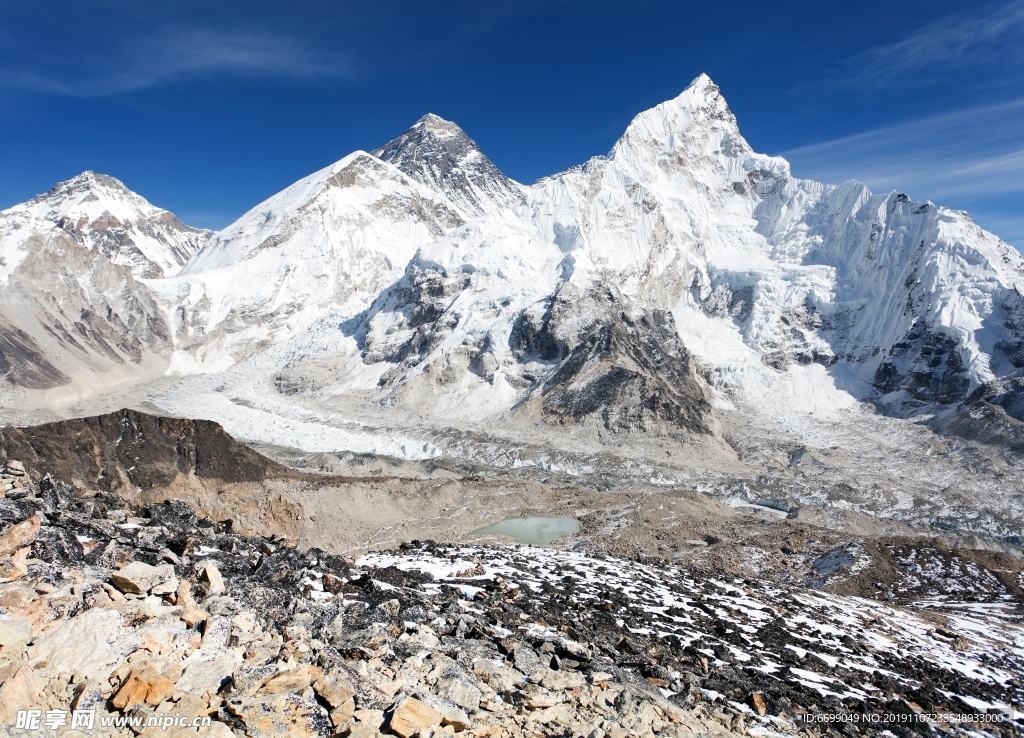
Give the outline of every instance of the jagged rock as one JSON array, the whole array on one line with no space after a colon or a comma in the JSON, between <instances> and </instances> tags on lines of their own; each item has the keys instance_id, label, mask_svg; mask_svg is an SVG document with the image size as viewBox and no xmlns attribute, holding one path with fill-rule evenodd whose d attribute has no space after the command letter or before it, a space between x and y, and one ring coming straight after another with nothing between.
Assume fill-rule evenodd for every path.
<instances>
[{"instance_id":1,"label":"jagged rock","mask_svg":"<svg viewBox=\"0 0 1024 738\"><path fill-rule=\"evenodd\" d=\"M214 596L222 594L226 591L223 579L215 564L209 562L203 569L200 579L204 590L207 596Z\"/></svg>"},{"instance_id":2,"label":"jagged rock","mask_svg":"<svg viewBox=\"0 0 1024 738\"><path fill-rule=\"evenodd\" d=\"M12 609L18 609L25 606L38 597L37 593L33 588L19 587L16 587L0 592L0 606Z\"/></svg>"},{"instance_id":3,"label":"jagged rock","mask_svg":"<svg viewBox=\"0 0 1024 738\"><path fill-rule=\"evenodd\" d=\"M748 703L747 722L785 735L796 726L772 717L797 702L819 709L841 709L805 691L786 665L767 676L758 669L770 660L816 672L840 685L850 678L845 663L884 669L894 682L876 684L885 695L900 689L929 710L948 705L941 692L916 691L896 679L919 673L911 655L897 660L864 649L862 633L874 628L851 600L844 616L856 623L838 642L829 634L790 631L793 611L828 622L829 598L804 590L799 596L817 601L813 607L797 603L791 592L705 570L668 568L568 551L500 547L432 548L413 546L386 554L385 566L356 565L321 551L278 546L255 565L261 541L206 524L189 530L169 529L172 536L194 536L193 551L202 545L233 596L210 596L203 602L210 614L181 613L181 606L195 606L188 577L198 569L184 554L173 578L149 588L181 604L166 608L160 595L122 594L79 552L75 561L32 559L33 587L8 586L0 592L0 607L21 607L17 616L38 630L26 657L45 699L138 715L173 713L214 715L231 725L245 724L247 735L377 735L388 730L384 718L405 704L390 732L420 712L413 699L429 710L426 730L487 735L543 733L589 735L597 724L609 736L716 734L747 729L738 722L739 703ZM61 530L71 536L99 504L53 487L45 504L62 512L45 517L40 531ZM953 624L936 627L929 645L950 660L966 647L972 660L987 645L983 627L965 635ZM941 667L923 667L939 687L1006 701L1010 694L947 677ZM331 600L308 588L311 570L346 578L345 597ZM140 536L116 547L126 570L137 556L153 563L161 558ZM452 582L470 570L483 587L470 603ZM442 571L456 561L438 587L417 587L430 579L416 570ZM108 497L101 502L139 522L139 510ZM1014 651L992 665L1012 673L1020 657ZM14 678L17 661L0 664L0 683ZM809 641L823 658L788 648ZM630 586L628 599L610 590L615 582ZM807 562L822 569L821 546ZM884 637L906 645L893 625ZM715 693L716 719L703 707ZM699 639L683 648L679 632ZM760 694L766 708L763 720L754 695ZM101 538L92 556L108 550Z\"/></svg>"},{"instance_id":4,"label":"jagged rock","mask_svg":"<svg viewBox=\"0 0 1024 738\"><path fill-rule=\"evenodd\" d=\"M314 682L313 687L317 694L322 698L333 708L338 708L355 696L355 689L349 677L342 672L334 670L326 673Z\"/></svg>"},{"instance_id":5,"label":"jagged rock","mask_svg":"<svg viewBox=\"0 0 1024 738\"><path fill-rule=\"evenodd\" d=\"M322 677L322 669L308 664L301 664L297 668L281 672L268 680L259 690L258 695L271 695L301 692L310 687L311 683L318 680Z\"/></svg>"},{"instance_id":6,"label":"jagged rock","mask_svg":"<svg viewBox=\"0 0 1024 738\"><path fill-rule=\"evenodd\" d=\"M62 623L58 627L37 636L29 651L29 661L38 668L45 668L48 673L67 674L81 673L84 677L101 681L106 679L137 642L126 630L121 614L111 609L95 608Z\"/></svg>"},{"instance_id":7,"label":"jagged rock","mask_svg":"<svg viewBox=\"0 0 1024 738\"><path fill-rule=\"evenodd\" d=\"M531 682L539 683L545 688L556 691L582 687L587 683L584 676L578 672L546 669L542 669L530 675Z\"/></svg>"},{"instance_id":8,"label":"jagged rock","mask_svg":"<svg viewBox=\"0 0 1024 738\"><path fill-rule=\"evenodd\" d=\"M18 710L36 708L43 703L42 687L32 668L27 664L19 667L15 673L0 686L0 724L6 727L15 725Z\"/></svg>"},{"instance_id":9,"label":"jagged rock","mask_svg":"<svg viewBox=\"0 0 1024 738\"><path fill-rule=\"evenodd\" d=\"M391 599L379 604L376 609L383 615L389 618L396 618L399 614L401 607L401 602L397 599Z\"/></svg>"},{"instance_id":10,"label":"jagged rock","mask_svg":"<svg viewBox=\"0 0 1024 738\"><path fill-rule=\"evenodd\" d=\"M242 666L232 674L231 695L248 697L253 695L268 681L281 671L281 667L276 664L263 664L252 666Z\"/></svg>"},{"instance_id":11,"label":"jagged rock","mask_svg":"<svg viewBox=\"0 0 1024 738\"><path fill-rule=\"evenodd\" d=\"M347 733L347 738L378 738L382 735L377 728L367 725L356 725Z\"/></svg>"},{"instance_id":12,"label":"jagged rock","mask_svg":"<svg viewBox=\"0 0 1024 738\"><path fill-rule=\"evenodd\" d=\"M7 582L13 581L26 576L28 572L27 557L30 551L29 547L21 549L12 556L0 558L0 581Z\"/></svg>"},{"instance_id":13,"label":"jagged rock","mask_svg":"<svg viewBox=\"0 0 1024 738\"><path fill-rule=\"evenodd\" d=\"M416 690L412 695L442 715L441 723L445 726L450 726L457 731L466 730L470 725L470 719L465 710L451 700L434 694L425 690Z\"/></svg>"},{"instance_id":14,"label":"jagged rock","mask_svg":"<svg viewBox=\"0 0 1024 738\"><path fill-rule=\"evenodd\" d=\"M546 664L537 654L533 649L527 646L519 646L513 650L512 656L515 667L521 672L525 674L533 673L546 666Z\"/></svg>"},{"instance_id":15,"label":"jagged rock","mask_svg":"<svg viewBox=\"0 0 1024 738\"><path fill-rule=\"evenodd\" d=\"M113 574L109 582L123 593L146 594L155 586L165 583L174 577L174 566L169 564L158 566L153 566L138 561L134 561Z\"/></svg>"},{"instance_id":16,"label":"jagged rock","mask_svg":"<svg viewBox=\"0 0 1024 738\"><path fill-rule=\"evenodd\" d=\"M331 726L326 710L315 701L310 690L302 694L282 694L259 698L232 698L227 701L227 710L245 725L246 735L250 738L278 738L285 735L297 738L312 738L330 734Z\"/></svg>"},{"instance_id":17,"label":"jagged rock","mask_svg":"<svg viewBox=\"0 0 1024 738\"><path fill-rule=\"evenodd\" d=\"M438 679L436 687L438 695L453 702L463 708L472 712L478 710L482 694L480 689L476 687L472 680L462 675L442 677Z\"/></svg>"},{"instance_id":18,"label":"jagged rock","mask_svg":"<svg viewBox=\"0 0 1024 738\"><path fill-rule=\"evenodd\" d=\"M148 666L140 671L133 671L111 699L111 705L120 710L130 709L141 702L154 707L158 705L174 691L175 683L151 666Z\"/></svg>"},{"instance_id":19,"label":"jagged rock","mask_svg":"<svg viewBox=\"0 0 1024 738\"><path fill-rule=\"evenodd\" d=\"M408 738L441 725L443 715L420 700L410 697L405 697L395 709L390 720L389 730L402 738Z\"/></svg>"},{"instance_id":20,"label":"jagged rock","mask_svg":"<svg viewBox=\"0 0 1024 738\"><path fill-rule=\"evenodd\" d=\"M212 721L209 726L199 729L199 735L203 738L235 738L235 734L225 723L217 721Z\"/></svg>"},{"instance_id":21,"label":"jagged rock","mask_svg":"<svg viewBox=\"0 0 1024 738\"><path fill-rule=\"evenodd\" d=\"M225 618L210 618L207 622L207 628L202 644L185 659L183 672L176 688L182 692L199 696L209 693L215 693L230 681L231 676L242 662L242 655L237 650L226 647L231 622Z\"/></svg>"},{"instance_id":22,"label":"jagged rock","mask_svg":"<svg viewBox=\"0 0 1024 738\"><path fill-rule=\"evenodd\" d=\"M522 673L488 659L480 659L474 665L474 673L483 678L490 687L499 692L510 692L524 684L524 678Z\"/></svg>"},{"instance_id":23,"label":"jagged rock","mask_svg":"<svg viewBox=\"0 0 1024 738\"><path fill-rule=\"evenodd\" d=\"M7 529L0 537L0 556L11 556L19 550L30 545L38 537L42 521L42 516L38 514Z\"/></svg>"}]
</instances>

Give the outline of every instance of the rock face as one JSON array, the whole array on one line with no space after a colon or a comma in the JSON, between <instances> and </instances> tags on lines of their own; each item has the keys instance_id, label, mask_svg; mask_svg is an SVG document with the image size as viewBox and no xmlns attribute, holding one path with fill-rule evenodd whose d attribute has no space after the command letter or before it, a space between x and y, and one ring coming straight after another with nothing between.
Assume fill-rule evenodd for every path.
<instances>
[{"instance_id":1,"label":"rock face","mask_svg":"<svg viewBox=\"0 0 1024 738\"><path fill-rule=\"evenodd\" d=\"M955 603L947 615L742 579L719 572L526 546L446 546L416 541L354 560L317 549L303 551L188 515L181 502L139 506L97 489L81 493L48 475L23 498L0 500L0 536L34 519L41 521L22 587L0 590L0 716L13 719L18 710L94 709L98 719L176 715L213 721L199 735L300 736L449 735L657 736L798 734L816 714L976 713L978 705L1019 705L1024 658L1021 623L991 607L969 614ZM888 735L886 725L862 722L861 735ZM1018 728L1010 722L989 726L995 734L1011 736ZM159 537L126 534L141 529L157 529ZM845 736L827 722L819 732Z\"/></svg>"},{"instance_id":2,"label":"rock face","mask_svg":"<svg viewBox=\"0 0 1024 738\"><path fill-rule=\"evenodd\" d=\"M146 359L162 360L173 351L173 330L150 285L137 278L130 268L112 261L99 251L83 245L52 224L23 212L4 211L0 216L0 336L0 370L8 388L45 389L67 385L82 374L81 390L93 389L91 374L108 371L106 382L146 376Z\"/></svg>"},{"instance_id":3,"label":"rock face","mask_svg":"<svg viewBox=\"0 0 1024 738\"><path fill-rule=\"evenodd\" d=\"M113 491L125 486L145 489L168 486L179 474L234 482L256 482L278 474L288 474L287 470L235 441L217 424L212 421L159 418L129 409L106 415L46 424L29 429L0 428L0 460L19 459L38 480L45 469L68 479L77 479L92 487Z\"/></svg>"}]
</instances>

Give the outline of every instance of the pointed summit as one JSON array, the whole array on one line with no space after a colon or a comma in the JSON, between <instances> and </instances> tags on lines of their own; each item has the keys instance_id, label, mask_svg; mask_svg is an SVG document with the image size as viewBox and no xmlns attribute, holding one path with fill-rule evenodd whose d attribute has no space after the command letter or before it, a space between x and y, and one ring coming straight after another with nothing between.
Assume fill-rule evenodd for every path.
<instances>
[{"instance_id":1,"label":"pointed summit","mask_svg":"<svg viewBox=\"0 0 1024 738\"><path fill-rule=\"evenodd\" d=\"M665 170L685 163L684 168L691 168L699 161L711 161L706 157L719 150L729 151L731 155L744 155L752 150L740 134L737 122L718 86L704 73L696 78L676 97L637 115L609 154L609 158L631 166L639 166L651 171Z\"/></svg>"},{"instance_id":2,"label":"pointed summit","mask_svg":"<svg viewBox=\"0 0 1024 738\"><path fill-rule=\"evenodd\" d=\"M136 277L153 278L174 276L209 237L210 232L189 227L168 211L155 206L113 177L88 170L70 179L59 183L45 193L4 212L21 213L53 223L88 249L97 250L113 262L130 268Z\"/></svg>"},{"instance_id":3,"label":"pointed summit","mask_svg":"<svg viewBox=\"0 0 1024 738\"><path fill-rule=\"evenodd\" d=\"M512 208L524 201L523 187L507 177L485 156L474 141L456 124L429 112L403 134L372 153L380 159L393 165L416 181L444 195L470 218L488 213Z\"/></svg>"}]
</instances>

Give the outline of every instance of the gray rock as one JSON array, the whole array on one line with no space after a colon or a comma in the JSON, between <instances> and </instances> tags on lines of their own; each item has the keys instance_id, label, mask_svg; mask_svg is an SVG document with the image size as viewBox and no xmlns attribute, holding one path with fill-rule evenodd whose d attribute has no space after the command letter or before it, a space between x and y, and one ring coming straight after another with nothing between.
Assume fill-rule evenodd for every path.
<instances>
[{"instance_id":1,"label":"gray rock","mask_svg":"<svg viewBox=\"0 0 1024 738\"><path fill-rule=\"evenodd\" d=\"M280 672L280 667L274 664L255 666L244 666L236 670L232 675L231 692L232 696L251 697L268 681Z\"/></svg>"},{"instance_id":2,"label":"gray rock","mask_svg":"<svg viewBox=\"0 0 1024 738\"><path fill-rule=\"evenodd\" d=\"M513 650L512 657L516 669L525 674L530 674L542 668L547 668L549 659L543 659L531 648L527 646L519 646Z\"/></svg>"},{"instance_id":3,"label":"gray rock","mask_svg":"<svg viewBox=\"0 0 1024 738\"><path fill-rule=\"evenodd\" d=\"M155 567L138 561L134 561L111 575L110 583L122 592L136 594L146 594L155 586L165 583L174 577L174 566L167 564Z\"/></svg>"},{"instance_id":4,"label":"gray rock","mask_svg":"<svg viewBox=\"0 0 1024 738\"><path fill-rule=\"evenodd\" d=\"M524 684L523 674L516 670L500 665L489 659L480 659L474 665L474 673L485 681L491 688L500 693L508 693Z\"/></svg>"},{"instance_id":5,"label":"gray rock","mask_svg":"<svg viewBox=\"0 0 1024 738\"><path fill-rule=\"evenodd\" d=\"M438 679L436 686L437 694L441 697L449 700L471 712L475 712L479 707L482 696L481 692L469 677L458 675L446 676Z\"/></svg>"}]
</instances>

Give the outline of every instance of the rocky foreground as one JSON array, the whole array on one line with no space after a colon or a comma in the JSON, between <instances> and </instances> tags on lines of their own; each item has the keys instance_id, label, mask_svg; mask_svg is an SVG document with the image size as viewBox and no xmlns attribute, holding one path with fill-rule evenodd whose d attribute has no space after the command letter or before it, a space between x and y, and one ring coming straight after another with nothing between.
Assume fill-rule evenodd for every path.
<instances>
[{"instance_id":1,"label":"rocky foreground","mask_svg":"<svg viewBox=\"0 0 1024 738\"><path fill-rule=\"evenodd\" d=\"M0 731L23 736L26 710L35 710L62 735L377 736L638 736L845 734L957 734L1010 736L1024 733L1024 631L1019 604L1009 599L908 609L796 587L787 588L710 571L527 546L447 546L414 541L395 551L371 553L356 561L314 549L300 551L290 540L233 533L231 521L198 520L194 508L178 499L137 507L108 492L83 491L47 476L34 484L20 463L8 461L0 478L0 683ZM93 727L70 727L75 712L95 715Z\"/></svg>"}]
</instances>

